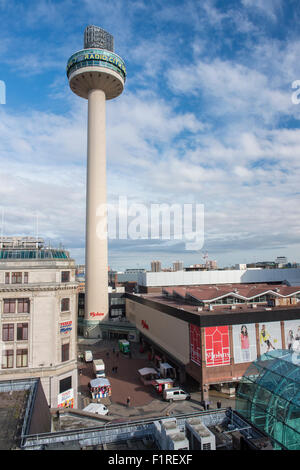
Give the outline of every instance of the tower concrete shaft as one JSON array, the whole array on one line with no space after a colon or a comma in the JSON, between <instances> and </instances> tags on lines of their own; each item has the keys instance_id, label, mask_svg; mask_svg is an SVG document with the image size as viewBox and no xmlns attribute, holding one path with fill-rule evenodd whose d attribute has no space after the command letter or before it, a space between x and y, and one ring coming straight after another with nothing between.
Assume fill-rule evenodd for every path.
<instances>
[{"instance_id":1,"label":"tower concrete shaft","mask_svg":"<svg viewBox=\"0 0 300 470\"><path fill-rule=\"evenodd\" d=\"M112 51L113 45L113 39L111 35L100 28L93 26L86 28L85 39L85 49L78 51L70 57L67 66L67 74L71 90L79 96L88 99L88 127L87 160L86 218L86 250L85 283L85 306L84 331L108 318L108 271L107 226L106 181L106 125L105 121L106 101L119 96L123 91L126 78L126 69L123 60Z\"/></svg>"},{"instance_id":2,"label":"tower concrete shaft","mask_svg":"<svg viewBox=\"0 0 300 470\"><path fill-rule=\"evenodd\" d=\"M88 92L88 131L87 154L87 179L86 202L86 244L85 267L85 281L86 285L85 298L85 321L104 319L107 315L108 311L108 266L107 243L106 179L106 137L105 128L106 100L104 90L94 89Z\"/></svg>"}]
</instances>

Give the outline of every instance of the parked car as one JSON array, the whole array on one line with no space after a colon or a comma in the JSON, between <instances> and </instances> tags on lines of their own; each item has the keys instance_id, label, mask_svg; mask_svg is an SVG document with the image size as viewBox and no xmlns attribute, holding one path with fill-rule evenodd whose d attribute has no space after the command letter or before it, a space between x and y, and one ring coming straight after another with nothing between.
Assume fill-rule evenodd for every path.
<instances>
[{"instance_id":1,"label":"parked car","mask_svg":"<svg viewBox=\"0 0 300 470\"><path fill-rule=\"evenodd\" d=\"M167 401L172 402L176 400L188 400L191 398L190 394L186 392L182 389L178 387L173 388L165 389L163 393L163 399Z\"/></svg>"},{"instance_id":2,"label":"parked car","mask_svg":"<svg viewBox=\"0 0 300 470\"><path fill-rule=\"evenodd\" d=\"M88 350L87 349L84 353L84 358L85 362L92 362L93 360L93 356L92 351Z\"/></svg>"}]
</instances>

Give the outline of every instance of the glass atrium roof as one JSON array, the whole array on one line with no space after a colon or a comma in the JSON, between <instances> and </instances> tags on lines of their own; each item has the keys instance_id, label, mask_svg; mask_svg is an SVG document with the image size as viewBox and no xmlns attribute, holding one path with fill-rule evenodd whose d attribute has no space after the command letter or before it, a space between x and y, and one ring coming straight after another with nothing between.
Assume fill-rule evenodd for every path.
<instances>
[{"instance_id":1,"label":"glass atrium roof","mask_svg":"<svg viewBox=\"0 0 300 470\"><path fill-rule=\"evenodd\" d=\"M269 436L275 450L300 450L300 353L287 350L274 350L264 354L251 364L244 375L237 389L236 400L236 410L252 424Z\"/></svg>"},{"instance_id":2,"label":"glass atrium roof","mask_svg":"<svg viewBox=\"0 0 300 470\"><path fill-rule=\"evenodd\" d=\"M31 259L69 259L69 255L67 251L56 249L51 249L29 250L12 250L0 249L0 260Z\"/></svg>"}]
</instances>

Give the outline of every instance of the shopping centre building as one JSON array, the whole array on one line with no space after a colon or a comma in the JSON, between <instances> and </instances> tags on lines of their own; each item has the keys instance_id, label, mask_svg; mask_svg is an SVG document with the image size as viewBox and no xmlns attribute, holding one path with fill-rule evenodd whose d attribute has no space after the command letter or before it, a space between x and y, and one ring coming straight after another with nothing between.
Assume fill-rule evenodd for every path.
<instances>
[{"instance_id":1,"label":"shopping centre building","mask_svg":"<svg viewBox=\"0 0 300 470\"><path fill-rule=\"evenodd\" d=\"M272 282L270 283L251 283L191 285L168 287L156 287L157 292L134 294L126 293L126 316L131 323L135 324L144 347L150 350L152 359L157 363L161 361L170 363L176 369L179 382L183 383L190 377L199 385L204 400L209 398L209 389L213 386L229 393L240 380L251 362L261 355L275 349L290 349L300 338L300 286Z\"/></svg>"}]
</instances>

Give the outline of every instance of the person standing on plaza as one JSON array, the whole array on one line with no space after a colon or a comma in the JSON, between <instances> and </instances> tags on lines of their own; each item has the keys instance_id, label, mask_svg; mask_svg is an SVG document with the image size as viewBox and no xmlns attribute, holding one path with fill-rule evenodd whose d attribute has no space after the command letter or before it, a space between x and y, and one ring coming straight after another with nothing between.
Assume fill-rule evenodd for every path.
<instances>
[{"instance_id":1,"label":"person standing on plaza","mask_svg":"<svg viewBox=\"0 0 300 470\"><path fill-rule=\"evenodd\" d=\"M126 404L127 402L127 407L131 406L130 405L130 402L131 400L129 396L128 395L127 400Z\"/></svg>"}]
</instances>

